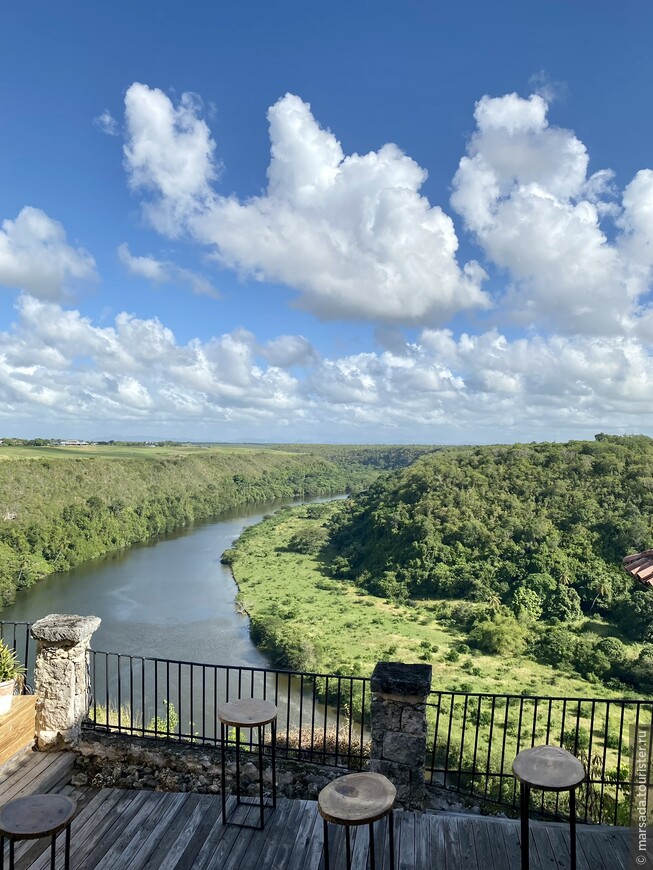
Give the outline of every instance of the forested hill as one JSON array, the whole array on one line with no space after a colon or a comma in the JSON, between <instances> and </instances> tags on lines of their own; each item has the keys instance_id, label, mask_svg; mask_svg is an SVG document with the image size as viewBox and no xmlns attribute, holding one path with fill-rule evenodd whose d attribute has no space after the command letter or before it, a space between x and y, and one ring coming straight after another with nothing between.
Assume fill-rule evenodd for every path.
<instances>
[{"instance_id":1,"label":"forested hill","mask_svg":"<svg viewBox=\"0 0 653 870\"><path fill-rule=\"evenodd\" d=\"M653 590L638 588L619 566L624 555L653 545L653 440L644 436L598 436L594 442L492 446L441 451L421 458L410 467L383 478L345 507L336 519L330 538L335 551L334 572L376 593L392 597L425 597L462 598L487 604L490 612L529 613L537 619L573 622L584 614L603 615L637 640L653 640Z\"/></svg>"},{"instance_id":2,"label":"forested hill","mask_svg":"<svg viewBox=\"0 0 653 870\"><path fill-rule=\"evenodd\" d=\"M26 587L50 572L64 570L103 553L141 541L245 503L299 495L321 495L356 490L368 485L378 474L378 470L362 460L357 447L348 459L347 448L339 448L337 461L330 461L322 451L304 447L302 453L261 448L184 448L180 446L161 450L144 447L94 447L66 449L40 445L3 445L0 452L0 606L13 600L16 589ZM379 448L379 465L395 468L405 463L405 448L399 447L395 457L392 448Z\"/></svg>"}]
</instances>

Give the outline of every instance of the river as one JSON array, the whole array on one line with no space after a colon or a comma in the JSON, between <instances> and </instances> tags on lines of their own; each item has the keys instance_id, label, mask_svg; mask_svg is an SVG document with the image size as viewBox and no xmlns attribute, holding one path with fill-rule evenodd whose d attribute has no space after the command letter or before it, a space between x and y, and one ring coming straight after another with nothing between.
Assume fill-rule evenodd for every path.
<instances>
[{"instance_id":1,"label":"river","mask_svg":"<svg viewBox=\"0 0 653 870\"><path fill-rule=\"evenodd\" d=\"M69 571L53 574L17 595L15 603L0 611L0 620L32 622L50 613L70 613L99 616L103 622L91 641L94 649L140 656L251 667L269 667L268 659L251 643L248 618L237 613L234 604L237 588L229 568L220 564L220 556L246 528L282 506L302 502L278 499L272 502L244 505L209 521L197 524L151 542L141 544L95 559Z\"/></svg>"}]
</instances>

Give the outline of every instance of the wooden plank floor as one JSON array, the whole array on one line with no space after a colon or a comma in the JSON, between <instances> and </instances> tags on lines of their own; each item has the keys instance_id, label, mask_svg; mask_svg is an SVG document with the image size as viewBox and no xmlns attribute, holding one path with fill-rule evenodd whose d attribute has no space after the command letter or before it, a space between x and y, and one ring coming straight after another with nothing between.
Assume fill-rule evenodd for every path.
<instances>
[{"instance_id":1,"label":"wooden plank floor","mask_svg":"<svg viewBox=\"0 0 653 870\"><path fill-rule=\"evenodd\" d=\"M75 788L69 784L73 761L71 753L44 754L27 751L0 769L0 804L26 794L52 791L71 795L78 801L78 812L72 826L72 867L76 870L140 870L147 867L156 870L318 870L323 867L322 823L315 801L281 800L263 831L222 825L219 796L116 789ZM396 870L520 870L519 823L512 820L453 814L425 814L398 811L395 816ZM579 825L578 830L578 870L630 870L636 857L628 829ZM554 870L569 867L569 833L566 825L531 823L531 870ZM49 840L16 843L16 870L49 870ZM352 854L354 870L369 868L368 828L352 828ZM342 827L329 825L331 867L345 867L345 847ZM380 870L389 870L386 823L375 824L376 867ZM257 821L256 811L241 807L245 821ZM63 866L62 836L56 866Z\"/></svg>"}]
</instances>

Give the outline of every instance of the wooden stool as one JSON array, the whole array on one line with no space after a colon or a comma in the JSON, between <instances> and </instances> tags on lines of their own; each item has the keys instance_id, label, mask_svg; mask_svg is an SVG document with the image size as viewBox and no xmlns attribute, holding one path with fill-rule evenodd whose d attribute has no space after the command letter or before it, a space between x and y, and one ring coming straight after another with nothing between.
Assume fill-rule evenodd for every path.
<instances>
[{"instance_id":1,"label":"wooden stool","mask_svg":"<svg viewBox=\"0 0 653 870\"><path fill-rule=\"evenodd\" d=\"M267 724L271 724L272 811L276 806L276 777L275 764L277 707L271 702L259 699L247 698L223 704L219 707L218 716L221 726L222 811L223 824L231 823L243 827L253 827L263 829L265 821L265 810L263 774L263 759L264 731ZM259 802L247 801L240 796L240 728L258 729L259 763ZM231 815L235 813L240 804L260 805L260 824L254 825L233 822L226 815L226 749L228 730L230 726L236 729L236 806Z\"/></svg>"},{"instance_id":2,"label":"wooden stool","mask_svg":"<svg viewBox=\"0 0 653 870\"><path fill-rule=\"evenodd\" d=\"M350 827L368 824L370 844L370 869L375 870L375 861L373 823L388 815L390 862L390 870L394 870L394 825L393 808L396 795L395 786L384 776L378 773L362 772L343 776L333 781L322 790L318 797L318 810L323 819L324 859L324 869L329 869L328 822L345 825L347 870L351 869L351 858Z\"/></svg>"},{"instance_id":3,"label":"wooden stool","mask_svg":"<svg viewBox=\"0 0 653 870\"><path fill-rule=\"evenodd\" d=\"M76 802L70 797L54 794L44 794L15 799L4 806L0 812L0 870L4 870L4 837L9 838L9 870L14 870L14 841L19 840L29 840L51 835L52 839L50 868L55 869L56 835L65 828L65 862L64 867L68 870L70 863L70 830L71 822L76 811Z\"/></svg>"},{"instance_id":4,"label":"wooden stool","mask_svg":"<svg viewBox=\"0 0 653 870\"><path fill-rule=\"evenodd\" d=\"M521 751L513 761L513 772L521 787L521 842L522 870L529 870L529 800L531 788L558 792L568 790L570 795L570 832L571 870L576 870L576 844L575 789L585 780L585 771L581 762L565 749L550 745L544 745Z\"/></svg>"}]
</instances>

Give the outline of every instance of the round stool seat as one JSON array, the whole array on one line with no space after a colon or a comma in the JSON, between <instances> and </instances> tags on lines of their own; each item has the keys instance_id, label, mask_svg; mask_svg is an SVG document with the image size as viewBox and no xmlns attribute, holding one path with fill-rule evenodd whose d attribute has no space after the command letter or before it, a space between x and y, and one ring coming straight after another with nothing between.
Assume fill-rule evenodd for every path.
<instances>
[{"instance_id":1,"label":"round stool seat","mask_svg":"<svg viewBox=\"0 0 653 870\"><path fill-rule=\"evenodd\" d=\"M274 810L276 806L276 777L275 766L277 731L276 732L278 710L275 704L267 700L254 698L242 698L220 705L218 709L218 717L220 724L221 767L222 781L221 791L222 803L222 825L233 824L242 827L256 827L248 822L234 820L235 815L241 805L258 806L260 813L259 829L263 830L265 823L265 809ZM250 751L253 745L254 730L258 730L258 762L259 794L257 802L241 795L240 770L240 732L242 728L251 729ZM230 727L236 727L236 765L235 788L236 807L228 816L226 804L227 793L226 784L226 753ZM270 742L272 788L272 804L266 803L264 792L264 769L263 762L266 725L270 725L271 736Z\"/></svg>"},{"instance_id":2,"label":"round stool seat","mask_svg":"<svg viewBox=\"0 0 653 870\"><path fill-rule=\"evenodd\" d=\"M562 791L576 788L585 778L585 771L583 765L574 755L562 748L550 745L543 745L524 750L517 755L513 762L513 773L518 780L528 786L539 789L553 791Z\"/></svg>"},{"instance_id":3,"label":"round stool seat","mask_svg":"<svg viewBox=\"0 0 653 870\"><path fill-rule=\"evenodd\" d=\"M45 794L18 798L8 803L0 812L0 831L14 840L27 839L34 839L42 836L53 835L64 829L71 821L76 811L76 802L70 797L54 794Z\"/></svg>"},{"instance_id":4,"label":"round stool seat","mask_svg":"<svg viewBox=\"0 0 653 870\"><path fill-rule=\"evenodd\" d=\"M382 773L362 772L345 775L333 781L323 788L318 797L318 809L320 814L326 821L349 826L367 824L381 819L392 810L396 796L396 788Z\"/></svg>"},{"instance_id":5,"label":"round stool seat","mask_svg":"<svg viewBox=\"0 0 653 870\"><path fill-rule=\"evenodd\" d=\"M250 698L245 698L226 703L220 706L218 710L218 718L223 724L235 727L254 728L271 723L276 719L278 712L277 707L271 702L266 700Z\"/></svg>"}]
</instances>

